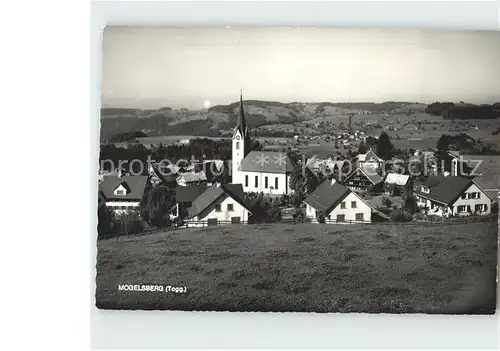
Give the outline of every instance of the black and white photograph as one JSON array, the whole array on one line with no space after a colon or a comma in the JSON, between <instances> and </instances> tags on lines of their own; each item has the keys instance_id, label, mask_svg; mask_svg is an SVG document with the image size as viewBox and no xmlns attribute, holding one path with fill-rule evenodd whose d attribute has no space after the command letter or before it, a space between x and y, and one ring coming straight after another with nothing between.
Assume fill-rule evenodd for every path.
<instances>
[{"instance_id":1,"label":"black and white photograph","mask_svg":"<svg viewBox=\"0 0 500 351\"><path fill-rule=\"evenodd\" d=\"M102 35L101 96L97 200L95 306L107 310L142 310L424 314L495 314L497 301L498 209L500 174L500 44L498 31L473 30L374 29L303 27L106 26Z\"/></svg>"}]
</instances>

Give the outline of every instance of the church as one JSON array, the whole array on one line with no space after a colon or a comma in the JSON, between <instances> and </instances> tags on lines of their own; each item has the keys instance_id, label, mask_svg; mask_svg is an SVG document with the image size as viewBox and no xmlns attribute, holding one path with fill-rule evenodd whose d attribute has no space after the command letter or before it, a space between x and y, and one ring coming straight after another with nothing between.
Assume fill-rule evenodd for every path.
<instances>
[{"instance_id":1,"label":"church","mask_svg":"<svg viewBox=\"0 0 500 351\"><path fill-rule=\"evenodd\" d=\"M251 139L250 136L250 131L246 123L243 104L242 94L240 94L240 102L238 120L232 138L232 184L242 184L245 193L254 192L276 195L288 195L294 192L290 188L290 178L292 173L297 166L285 152L263 151L250 150Z\"/></svg>"}]
</instances>

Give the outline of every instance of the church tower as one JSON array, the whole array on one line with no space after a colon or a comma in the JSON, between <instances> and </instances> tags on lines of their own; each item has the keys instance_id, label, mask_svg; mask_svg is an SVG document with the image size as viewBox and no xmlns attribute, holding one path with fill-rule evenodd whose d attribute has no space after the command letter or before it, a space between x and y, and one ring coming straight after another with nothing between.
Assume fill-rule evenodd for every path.
<instances>
[{"instance_id":1,"label":"church tower","mask_svg":"<svg viewBox=\"0 0 500 351\"><path fill-rule=\"evenodd\" d=\"M243 105L242 92L240 92L240 100L239 113L236 126L233 134L232 141L232 183L242 183L243 181L239 176L238 168L242 161L248 153L250 145L250 133L249 129L246 124Z\"/></svg>"}]
</instances>

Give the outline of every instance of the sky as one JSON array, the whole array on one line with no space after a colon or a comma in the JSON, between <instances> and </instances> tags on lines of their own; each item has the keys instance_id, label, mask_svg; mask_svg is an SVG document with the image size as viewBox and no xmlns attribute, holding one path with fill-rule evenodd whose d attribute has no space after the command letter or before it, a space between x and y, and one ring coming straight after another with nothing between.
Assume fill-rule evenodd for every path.
<instances>
[{"instance_id":1,"label":"sky","mask_svg":"<svg viewBox=\"0 0 500 351\"><path fill-rule=\"evenodd\" d=\"M103 32L101 97L103 107L159 108L164 107L198 109L237 101L242 87L244 99L266 100L286 102L298 101L307 102L366 102L405 101L429 103L435 101L463 101L473 103L491 103L500 101L500 88L499 31L462 31L387 29L363 29L223 27L216 28L198 27L106 27Z\"/></svg>"}]
</instances>

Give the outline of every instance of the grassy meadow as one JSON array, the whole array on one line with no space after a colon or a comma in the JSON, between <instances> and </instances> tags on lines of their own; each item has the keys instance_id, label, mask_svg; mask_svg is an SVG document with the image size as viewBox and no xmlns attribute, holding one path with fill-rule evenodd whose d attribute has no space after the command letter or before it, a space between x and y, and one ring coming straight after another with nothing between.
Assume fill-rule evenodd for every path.
<instances>
[{"instance_id":1,"label":"grassy meadow","mask_svg":"<svg viewBox=\"0 0 500 351\"><path fill-rule=\"evenodd\" d=\"M169 310L341 312L450 314L459 313L495 313L497 246L497 221L442 226L378 225L374 226L307 224L288 225L278 224L252 225L202 229L185 229L141 236L102 240L98 241L96 305L100 308L113 309L158 309ZM187 293L118 291L118 284L155 284L187 287Z\"/></svg>"}]
</instances>

